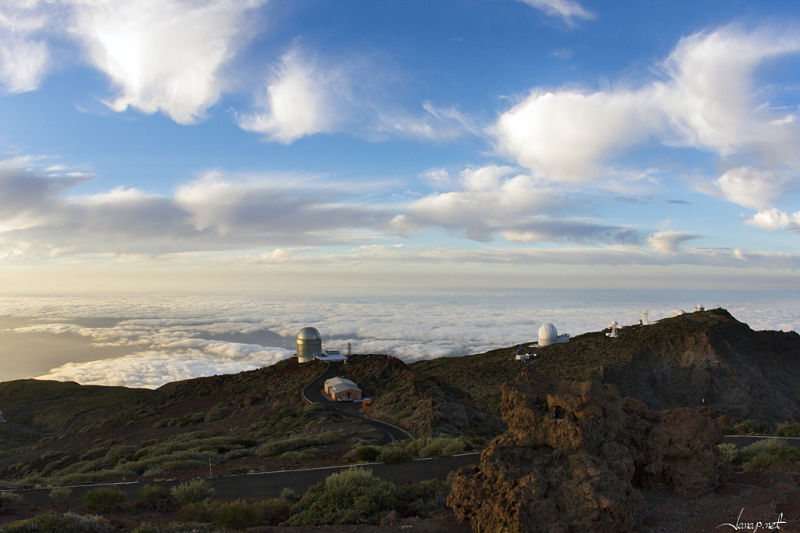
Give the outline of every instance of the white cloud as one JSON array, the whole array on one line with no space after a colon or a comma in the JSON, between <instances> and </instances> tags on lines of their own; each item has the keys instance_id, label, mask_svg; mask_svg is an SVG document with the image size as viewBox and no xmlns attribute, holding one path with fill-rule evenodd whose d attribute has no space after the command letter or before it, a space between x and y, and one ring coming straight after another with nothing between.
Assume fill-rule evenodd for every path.
<instances>
[{"instance_id":1,"label":"white cloud","mask_svg":"<svg viewBox=\"0 0 800 533\"><path fill-rule=\"evenodd\" d=\"M257 0L238 1L214 0L200 3L183 0L143 0L127 3L114 2L109 0L90 1L74 0L71 33L85 48L89 62L108 77L120 93L108 103L113 110L120 111L133 107L147 113L163 112L179 123L188 124L203 118L205 113L219 98L226 85L223 69L249 38L249 11L264 2Z\"/></svg>"},{"instance_id":2,"label":"white cloud","mask_svg":"<svg viewBox=\"0 0 800 533\"><path fill-rule=\"evenodd\" d=\"M500 151L512 157L520 164L544 176L557 180L578 181L597 176L602 169L603 160L642 140L649 132L659 129L663 123L663 117L652 106L652 96L646 92L599 92L587 94L571 90L551 92L534 90L523 101L501 115L491 130Z\"/></svg>"},{"instance_id":3,"label":"white cloud","mask_svg":"<svg viewBox=\"0 0 800 533\"><path fill-rule=\"evenodd\" d=\"M574 205L581 201L572 198L567 202L564 191L558 191L541 180L510 166L489 165L481 167L467 168L460 173L458 187L448 192L434 192L409 204L405 215L393 221L395 228L402 233L408 232L415 226L439 226L458 231L464 231L468 238L480 241L490 241L495 234L501 234L511 243L531 243L545 241L598 242L611 243L637 243L640 239L633 229L593 220L571 217L557 217L552 214L568 204ZM451 181L448 174L438 171L433 176L439 186Z\"/></svg>"},{"instance_id":4,"label":"white cloud","mask_svg":"<svg viewBox=\"0 0 800 533\"><path fill-rule=\"evenodd\" d=\"M8 93L21 93L37 89L50 66L50 51L46 41L39 37L46 25L46 20L37 10L38 2L10 0L0 5L0 82Z\"/></svg>"},{"instance_id":5,"label":"white cloud","mask_svg":"<svg viewBox=\"0 0 800 533\"><path fill-rule=\"evenodd\" d=\"M727 199L739 205L756 210L765 209L771 206L787 191L797 187L798 180L786 174L762 169L747 167L741 167L728 170L714 182L720 194Z\"/></svg>"},{"instance_id":6,"label":"white cloud","mask_svg":"<svg viewBox=\"0 0 800 533\"><path fill-rule=\"evenodd\" d=\"M754 72L767 60L800 51L800 39L795 31L767 28L748 32L731 26L683 38L661 67L663 77L633 88L626 87L596 92L570 89L545 90L537 88L500 116L489 132L494 137L498 151L545 178L562 181L577 181L597 178L608 173L608 159L653 139L665 146L685 146L712 153L724 158L737 158L740 167L750 167L754 172L795 172L800 168L800 153L795 149L800 142L800 130L794 113L770 106L754 86ZM765 199L774 197L782 188L773 179ZM793 182L788 180L780 183L789 187ZM720 185L731 189L725 179Z\"/></svg>"},{"instance_id":7,"label":"white cloud","mask_svg":"<svg viewBox=\"0 0 800 533\"><path fill-rule=\"evenodd\" d=\"M36 168L25 169L0 161L0 253L43 255L74 253L148 254L153 255L187 251L249 249L268 246L368 241L383 230L394 215L380 208L362 204L349 197L352 193L307 177L286 175L228 176L216 171L179 186L173 197L151 194L132 188L118 187L110 191L86 196L69 196L70 189L89 178L42 175Z\"/></svg>"},{"instance_id":8,"label":"white cloud","mask_svg":"<svg viewBox=\"0 0 800 533\"><path fill-rule=\"evenodd\" d=\"M427 101L422 104L423 112L420 116L407 113L396 113L379 112L376 124L370 127L379 135L384 134L395 136L437 141L443 141L455 139L467 133L478 134L480 130L472 118L454 107L447 108L439 107Z\"/></svg>"},{"instance_id":9,"label":"white cloud","mask_svg":"<svg viewBox=\"0 0 800 533\"><path fill-rule=\"evenodd\" d=\"M593 19L594 15L586 10L576 0L517 0L534 8L542 11L548 15L558 17L562 19L569 24L574 24L573 19Z\"/></svg>"},{"instance_id":10,"label":"white cloud","mask_svg":"<svg viewBox=\"0 0 800 533\"><path fill-rule=\"evenodd\" d=\"M156 388L168 382L219 374L231 374L254 369L273 364L291 355L291 351L276 349L265 349L264 348L241 359L220 357L219 355L193 351L173 353L146 351L117 358L105 359L81 363L66 363L36 378L46 380L75 381L85 385L95 384L133 387Z\"/></svg>"},{"instance_id":11,"label":"white cloud","mask_svg":"<svg viewBox=\"0 0 800 533\"><path fill-rule=\"evenodd\" d=\"M648 236L647 240L648 244L661 253L670 254L678 254L680 245L684 242L696 238L696 236L688 233L673 231L661 231Z\"/></svg>"},{"instance_id":12,"label":"white cloud","mask_svg":"<svg viewBox=\"0 0 800 533\"><path fill-rule=\"evenodd\" d=\"M38 88L49 67L50 57L47 45L42 41L16 38L4 35L0 31L0 80L8 93L20 93L34 90Z\"/></svg>"},{"instance_id":13,"label":"white cloud","mask_svg":"<svg viewBox=\"0 0 800 533\"><path fill-rule=\"evenodd\" d=\"M258 112L242 114L238 123L244 130L264 134L268 140L287 144L310 135L343 131L371 139L383 138L387 136L441 141L454 139L468 132L477 134L479 130L470 117L453 107L448 108L437 106L431 102L423 102L421 115L399 110L385 103L390 92L379 78L379 67L362 58L341 59L316 57L296 45L284 55L267 82L265 91L257 97Z\"/></svg>"},{"instance_id":14,"label":"white cloud","mask_svg":"<svg viewBox=\"0 0 800 533\"><path fill-rule=\"evenodd\" d=\"M346 110L352 107L350 81L344 70L336 67L324 67L312 58L307 56L298 48L294 48L284 55L279 65L268 82L265 94L260 97L262 112L243 116L238 123L244 130L266 134L268 139L285 143L290 143L302 137L319 133L329 133L341 126L346 117Z\"/></svg>"},{"instance_id":15,"label":"white cloud","mask_svg":"<svg viewBox=\"0 0 800 533\"><path fill-rule=\"evenodd\" d=\"M790 214L775 208L767 210L758 212L751 217L747 219L747 223L759 228L771 231L780 230L788 230L800 233L800 210Z\"/></svg>"}]
</instances>

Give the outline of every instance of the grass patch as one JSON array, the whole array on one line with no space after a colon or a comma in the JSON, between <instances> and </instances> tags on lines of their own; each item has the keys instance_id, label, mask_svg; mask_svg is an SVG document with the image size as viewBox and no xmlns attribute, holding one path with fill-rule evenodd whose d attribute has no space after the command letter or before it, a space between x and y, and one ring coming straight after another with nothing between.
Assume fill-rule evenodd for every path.
<instances>
[{"instance_id":1,"label":"grass patch","mask_svg":"<svg viewBox=\"0 0 800 533\"><path fill-rule=\"evenodd\" d=\"M294 451L312 446L332 444L341 438L340 432L335 431L327 431L314 435L303 435L267 442L258 447L255 453L260 456L273 456L282 454L286 452Z\"/></svg>"}]
</instances>

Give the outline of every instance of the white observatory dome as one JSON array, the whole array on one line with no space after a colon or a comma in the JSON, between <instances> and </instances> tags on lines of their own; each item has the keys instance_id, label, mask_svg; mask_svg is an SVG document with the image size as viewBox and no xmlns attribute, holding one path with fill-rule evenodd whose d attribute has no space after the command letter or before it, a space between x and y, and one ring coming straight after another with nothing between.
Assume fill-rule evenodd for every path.
<instances>
[{"instance_id":1,"label":"white observatory dome","mask_svg":"<svg viewBox=\"0 0 800 533\"><path fill-rule=\"evenodd\" d=\"M558 333L556 327L551 323L545 323L539 328L538 335L538 346L546 346L557 342L558 337Z\"/></svg>"}]
</instances>

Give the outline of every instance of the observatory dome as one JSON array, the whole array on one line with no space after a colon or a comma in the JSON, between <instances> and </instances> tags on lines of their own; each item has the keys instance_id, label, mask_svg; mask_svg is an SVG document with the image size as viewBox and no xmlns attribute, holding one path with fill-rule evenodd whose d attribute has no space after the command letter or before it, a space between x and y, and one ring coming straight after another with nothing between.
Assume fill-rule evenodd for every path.
<instances>
[{"instance_id":1,"label":"observatory dome","mask_svg":"<svg viewBox=\"0 0 800 533\"><path fill-rule=\"evenodd\" d=\"M305 327L300 330L297 337L297 340L321 340L321 336L319 332L316 328L310 327Z\"/></svg>"},{"instance_id":2,"label":"observatory dome","mask_svg":"<svg viewBox=\"0 0 800 533\"><path fill-rule=\"evenodd\" d=\"M551 323L545 323L539 328L538 335L538 346L546 346L557 342L558 337L558 333L556 327Z\"/></svg>"},{"instance_id":3,"label":"observatory dome","mask_svg":"<svg viewBox=\"0 0 800 533\"><path fill-rule=\"evenodd\" d=\"M310 327L305 327L298 332L297 341L297 352L298 362L303 363L312 361L314 357L322 354L322 341L320 333L316 328Z\"/></svg>"}]
</instances>

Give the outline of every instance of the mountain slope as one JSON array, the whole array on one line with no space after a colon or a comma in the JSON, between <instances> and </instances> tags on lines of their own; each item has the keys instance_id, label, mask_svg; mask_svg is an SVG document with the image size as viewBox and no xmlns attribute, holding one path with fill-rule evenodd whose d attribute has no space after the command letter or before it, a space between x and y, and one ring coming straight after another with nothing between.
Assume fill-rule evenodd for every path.
<instances>
[{"instance_id":1,"label":"mountain slope","mask_svg":"<svg viewBox=\"0 0 800 533\"><path fill-rule=\"evenodd\" d=\"M603 331L576 336L568 342L538 349L538 357L526 363L514 361L514 347L458 358L445 358L412 364L410 368L467 392L479 405L493 413L499 413L500 385L525 369L547 376L583 380L598 376L606 383L616 385L621 395L638 399L652 409L708 406L719 414L728 414L732 419L753 418L772 421L800 420L800 335L794 332L754 331L721 308L664 319L653 325L622 327L617 338L608 338Z\"/></svg>"}]
</instances>

